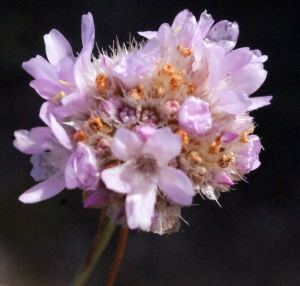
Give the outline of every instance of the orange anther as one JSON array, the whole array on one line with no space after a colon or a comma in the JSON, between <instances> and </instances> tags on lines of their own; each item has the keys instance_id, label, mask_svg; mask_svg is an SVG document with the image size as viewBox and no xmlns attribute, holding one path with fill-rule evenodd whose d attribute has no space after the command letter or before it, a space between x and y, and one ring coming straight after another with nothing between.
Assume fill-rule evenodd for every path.
<instances>
[{"instance_id":1,"label":"orange anther","mask_svg":"<svg viewBox=\"0 0 300 286\"><path fill-rule=\"evenodd\" d=\"M184 57L185 58L191 55L192 53L192 49L190 48L184 48L183 46L179 45L177 48L177 49Z\"/></svg>"},{"instance_id":2,"label":"orange anther","mask_svg":"<svg viewBox=\"0 0 300 286\"><path fill-rule=\"evenodd\" d=\"M104 73L100 73L96 78L95 80L96 84L99 89L108 89L108 78Z\"/></svg>"}]
</instances>

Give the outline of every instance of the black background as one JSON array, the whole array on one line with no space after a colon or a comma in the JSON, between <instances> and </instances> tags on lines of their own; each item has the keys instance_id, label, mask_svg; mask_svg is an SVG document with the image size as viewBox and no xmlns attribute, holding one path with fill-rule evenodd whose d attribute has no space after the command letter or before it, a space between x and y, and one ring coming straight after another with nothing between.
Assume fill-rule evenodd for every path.
<instances>
[{"instance_id":1,"label":"black background","mask_svg":"<svg viewBox=\"0 0 300 286\"><path fill-rule=\"evenodd\" d=\"M257 48L270 57L265 64L268 75L267 80L255 95L273 95L272 105L251 113L258 125L255 131L261 137L264 148L260 156L262 165L247 176L249 183L239 182L230 193L223 194L220 199L221 208L214 202L197 198L194 206L184 209L182 215L189 225L183 223L179 233L163 236L135 231L130 232L125 255L115 285L242 285L256 285L289 286L300 285L300 251L299 136L300 129L299 106L300 84L299 22L300 16L296 3L280 1L276 2L220 0L186 1L59 1L24 1L0 2L0 61L1 89L0 118L1 146L0 239L0 282L10 285L68 285L90 246L97 227L99 211L91 209L83 210L80 190L66 190L50 200L31 205L24 205L18 201L18 195L35 184L29 174L31 169L29 157L14 149L12 143L14 130L43 126L38 117L39 108L43 101L28 85L31 78L21 67L22 63L37 55L45 56L43 37L54 27L64 34L78 53L81 48L80 27L81 15L92 11L96 28L96 42L100 48L108 49L117 36L120 42L127 42L130 34L140 41L137 31L156 30L164 22L171 23L178 12L187 7L198 18L205 8L216 21L226 19L239 22L240 35L237 47L248 46L252 49ZM114 237L93 273L87 285L103 285L116 247L116 237Z\"/></svg>"}]
</instances>

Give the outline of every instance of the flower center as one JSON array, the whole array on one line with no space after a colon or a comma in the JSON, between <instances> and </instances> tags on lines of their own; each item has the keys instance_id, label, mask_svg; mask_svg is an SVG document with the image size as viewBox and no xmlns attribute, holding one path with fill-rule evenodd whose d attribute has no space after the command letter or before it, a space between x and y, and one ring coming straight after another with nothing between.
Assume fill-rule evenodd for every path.
<instances>
[{"instance_id":1,"label":"flower center","mask_svg":"<svg viewBox=\"0 0 300 286\"><path fill-rule=\"evenodd\" d=\"M140 157L136 159L134 163L134 170L140 173L145 176L152 176L158 173L158 168L155 159L148 157Z\"/></svg>"}]
</instances>

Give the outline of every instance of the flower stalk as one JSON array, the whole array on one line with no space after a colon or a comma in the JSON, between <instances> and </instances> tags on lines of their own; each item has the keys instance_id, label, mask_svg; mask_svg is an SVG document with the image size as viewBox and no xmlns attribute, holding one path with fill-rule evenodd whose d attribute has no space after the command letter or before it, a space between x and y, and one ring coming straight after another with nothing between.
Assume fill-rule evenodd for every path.
<instances>
[{"instance_id":1,"label":"flower stalk","mask_svg":"<svg viewBox=\"0 0 300 286\"><path fill-rule=\"evenodd\" d=\"M116 226L109 218L105 216L105 212L104 209L101 213L98 231L95 237L92 245L87 255L83 264L72 282L69 286L84 286L88 279L90 274L95 266L98 260L106 248L114 231Z\"/></svg>"},{"instance_id":2,"label":"flower stalk","mask_svg":"<svg viewBox=\"0 0 300 286\"><path fill-rule=\"evenodd\" d=\"M119 232L119 239L115 257L107 280L106 286L113 286L119 269L122 258L124 253L127 240L129 229L121 226Z\"/></svg>"}]
</instances>

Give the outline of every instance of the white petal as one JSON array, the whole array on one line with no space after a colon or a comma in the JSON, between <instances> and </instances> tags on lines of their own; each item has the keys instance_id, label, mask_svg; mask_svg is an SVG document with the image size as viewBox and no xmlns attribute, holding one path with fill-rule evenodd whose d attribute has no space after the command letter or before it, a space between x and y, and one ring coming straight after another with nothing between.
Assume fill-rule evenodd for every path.
<instances>
[{"instance_id":1,"label":"white petal","mask_svg":"<svg viewBox=\"0 0 300 286\"><path fill-rule=\"evenodd\" d=\"M251 98L250 99L252 103L248 108L248 110L246 111L251 111L259 108L270 104L270 100L274 97L272 96L265 96L261 97L257 97Z\"/></svg>"},{"instance_id":2,"label":"white petal","mask_svg":"<svg viewBox=\"0 0 300 286\"><path fill-rule=\"evenodd\" d=\"M248 95L250 95L256 91L263 83L265 80L267 75L267 71L263 69L263 64L261 63L250 63L245 66L240 70L231 74L232 80L228 85L227 88L229 89L233 89L244 92Z\"/></svg>"},{"instance_id":3,"label":"white petal","mask_svg":"<svg viewBox=\"0 0 300 286\"><path fill-rule=\"evenodd\" d=\"M127 161L134 157L135 157L135 155L140 153L140 150L143 144L142 140L138 137L138 135L131 131L127 129L123 128L119 129L118 129L113 138L113 142L111 146L111 149L114 155L118 158L124 160L122 161Z\"/></svg>"},{"instance_id":4,"label":"white petal","mask_svg":"<svg viewBox=\"0 0 300 286\"><path fill-rule=\"evenodd\" d=\"M50 127L55 136L64 147L70 150L72 150L71 142L66 132L62 126L60 125L52 114L49 115L50 121Z\"/></svg>"},{"instance_id":5,"label":"white petal","mask_svg":"<svg viewBox=\"0 0 300 286\"><path fill-rule=\"evenodd\" d=\"M101 177L107 188L114 191L122 194L131 192L132 188L131 178L130 173L126 172L126 168L128 167L128 163L126 164L119 165L118 166L106 169L101 173Z\"/></svg>"},{"instance_id":6,"label":"white petal","mask_svg":"<svg viewBox=\"0 0 300 286\"><path fill-rule=\"evenodd\" d=\"M130 229L139 228L146 231L150 228L153 216L154 216L154 210L156 199L156 191L157 189L156 185L149 184L145 184L144 190L135 190L128 194L126 198L126 209L127 223Z\"/></svg>"},{"instance_id":7,"label":"white petal","mask_svg":"<svg viewBox=\"0 0 300 286\"><path fill-rule=\"evenodd\" d=\"M83 47L89 44L91 44L91 46L94 46L95 30L95 28L93 18L91 13L90 12L87 14L82 16L81 28L82 40Z\"/></svg>"},{"instance_id":8,"label":"white petal","mask_svg":"<svg viewBox=\"0 0 300 286\"><path fill-rule=\"evenodd\" d=\"M148 39L151 39L155 37L157 33L156 31L146 31L142 32L138 32L138 34Z\"/></svg>"},{"instance_id":9,"label":"white petal","mask_svg":"<svg viewBox=\"0 0 300 286\"><path fill-rule=\"evenodd\" d=\"M189 178L187 177L185 173L180 170L176 169L172 167L166 166L160 173L158 185L161 190L173 201L178 204L183 205L189 205L192 203L192 199L195 193L194 189Z\"/></svg>"},{"instance_id":10,"label":"white petal","mask_svg":"<svg viewBox=\"0 0 300 286\"><path fill-rule=\"evenodd\" d=\"M50 128L46 127L35 127L37 128L33 128L29 131L25 130L19 130L14 132L14 135L16 139L13 141L14 146L19 150L24 153L29 154L39 153L45 150L49 149L53 141L51 137L51 132Z\"/></svg>"},{"instance_id":11,"label":"white petal","mask_svg":"<svg viewBox=\"0 0 300 286\"><path fill-rule=\"evenodd\" d=\"M66 188L69 189L74 189L78 187L77 179L76 174L73 167L72 166L73 156L74 152L70 157L66 165L65 170L65 176Z\"/></svg>"},{"instance_id":12,"label":"white petal","mask_svg":"<svg viewBox=\"0 0 300 286\"><path fill-rule=\"evenodd\" d=\"M54 175L48 179L36 185L25 192L19 197L19 200L24 203L34 203L42 201L54 196L60 192L65 188L65 182L64 178L62 174L56 174Z\"/></svg>"},{"instance_id":13,"label":"white petal","mask_svg":"<svg viewBox=\"0 0 300 286\"><path fill-rule=\"evenodd\" d=\"M47 58L52 65L56 66L61 59L67 56L73 59L74 58L72 49L70 44L62 34L58 31L54 29L52 30L51 30L49 34L45 35L44 38L46 49Z\"/></svg>"},{"instance_id":14,"label":"white petal","mask_svg":"<svg viewBox=\"0 0 300 286\"><path fill-rule=\"evenodd\" d=\"M251 101L246 94L238 91L232 90L222 90L215 93L215 96L218 101L217 103L218 105L217 106L228 113L233 114L241 114L247 111L250 105L251 105Z\"/></svg>"},{"instance_id":15,"label":"white petal","mask_svg":"<svg viewBox=\"0 0 300 286\"><path fill-rule=\"evenodd\" d=\"M177 134L173 133L170 128L166 128L158 129L146 142L143 147L142 154L154 158L159 166L162 166L167 164L180 153L182 148L181 143L181 137Z\"/></svg>"}]
</instances>

